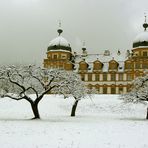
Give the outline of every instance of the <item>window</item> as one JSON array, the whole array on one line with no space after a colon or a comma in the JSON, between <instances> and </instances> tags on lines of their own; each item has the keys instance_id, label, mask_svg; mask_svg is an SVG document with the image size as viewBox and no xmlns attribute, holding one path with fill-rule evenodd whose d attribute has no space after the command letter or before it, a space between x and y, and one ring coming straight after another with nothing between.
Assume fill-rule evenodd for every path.
<instances>
[{"instance_id":1,"label":"window","mask_svg":"<svg viewBox=\"0 0 148 148\"><path fill-rule=\"evenodd\" d=\"M109 63L109 69L112 70L117 70L119 64L114 60L111 60Z\"/></svg>"},{"instance_id":2,"label":"window","mask_svg":"<svg viewBox=\"0 0 148 148\"><path fill-rule=\"evenodd\" d=\"M51 59L51 57L48 53L48 59Z\"/></svg>"},{"instance_id":3,"label":"window","mask_svg":"<svg viewBox=\"0 0 148 148\"><path fill-rule=\"evenodd\" d=\"M113 70L117 69L117 64L115 63L111 63L110 65L110 69Z\"/></svg>"},{"instance_id":4,"label":"window","mask_svg":"<svg viewBox=\"0 0 148 148\"><path fill-rule=\"evenodd\" d=\"M139 63L135 63L135 67L136 69L140 69L141 68L141 64Z\"/></svg>"},{"instance_id":5,"label":"window","mask_svg":"<svg viewBox=\"0 0 148 148\"><path fill-rule=\"evenodd\" d=\"M111 89L111 94L116 94L116 89L117 88L113 87Z\"/></svg>"},{"instance_id":6,"label":"window","mask_svg":"<svg viewBox=\"0 0 148 148\"><path fill-rule=\"evenodd\" d=\"M99 93L100 92L100 88L98 87L96 87L97 92Z\"/></svg>"},{"instance_id":7,"label":"window","mask_svg":"<svg viewBox=\"0 0 148 148\"><path fill-rule=\"evenodd\" d=\"M147 63L143 63L142 66L142 68L146 69L147 67L148 69L148 64Z\"/></svg>"},{"instance_id":8,"label":"window","mask_svg":"<svg viewBox=\"0 0 148 148\"><path fill-rule=\"evenodd\" d=\"M126 63L125 68L127 69L131 69L132 68L132 64L130 63Z\"/></svg>"},{"instance_id":9,"label":"window","mask_svg":"<svg viewBox=\"0 0 148 148\"><path fill-rule=\"evenodd\" d=\"M61 57L61 59L66 59L66 55L64 54L62 54Z\"/></svg>"},{"instance_id":10,"label":"window","mask_svg":"<svg viewBox=\"0 0 148 148\"><path fill-rule=\"evenodd\" d=\"M79 65L79 70L87 70L88 66L89 65L85 62L81 62Z\"/></svg>"},{"instance_id":11,"label":"window","mask_svg":"<svg viewBox=\"0 0 148 148\"><path fill-rule=\"evenodd\" d=\"M94 62L93 69L94 70L101 70L103 65L102 64L101 62Z\"/></svg>"},{"instance_id":12,"label":"window","mask_svg":"<svg viewBox=\"0 0 148 148\"><path fill-rule=\"evenodd\" d=\"M119 81L122 81L123 79L123 74L121 72L119 75Z\"/></svg>"},{"instance_id":13,"label":"window","mask_svg":"<svg viewBox=\"0 0 148 148\"><path fill-rule=\"evenodd\" d=\"M128 61L125 62L125 69L132 69L133 67L133 62L128 60Z\"/></svg>"},{"instance_id":14,"label":"window","mask_svg":"<svg viewBox=\"0 0 148 148\"><path fill-rule=\"evenodd\" d=\"M127 79L128 81L132 80L132 74L127 74Z\"/></svg>"},{"instance_id":15,"label":"window","mask_svg":"<svg viewBox=\"0 0 148 148\"><path fill-rule=\"evenodd\" d=\"M105 72L103 75L103 81L107 81L107 74Z\"/></svg>"},{"instance_id":16,"label":"window","mask_svg":"<svg viewBox=\"0 0 148 148\"><path fill-rule=\"evenodd\" d=\"M143 56L148 56L148 55L147 51L144 51L143 54Z\"/></svg>"},{"instance_id":17,"label":"window","mask_svg":"<svg viewBox=\"0 0 148 148\"><path fill-rule=\"evenodd\" d=\"M53 59L57 59L57 55L53 55Z\"/></svg>"},{"instance_id":18,"label":"window","mask_svg":"<svg viewBox=\"0 0 148 148\"><path fill-rule=\"evenodd\" d=\"M59 65L60 70L62 67L63 69L63 65Z\"/></svg>"},{"instance_id":19,"label":"window","mask_svg":"<svg viewBox=\"0 0 148 148\"><path fill-rule=\"evenodd\" d=\"M122 94L123 92L123 87L119 87L119 94Z\"/></svg>"},{"instance_id":20,"label":"window","mask_svg":"<svg viewBox=\"0 0 148 148\"><path fill-rule=\"evenodd\" d=\"M88 81L92 81L92 74L88 74Z\"/></svg>"},{"instance_id":21,"label":"window","mask_svg":"<svg viewBox=\"0 0 148 148\"><path fill-rule=\"evenodd\" d=\"M99 74L95 74L95 81L99 81Z\"/></svg>"},{"instance_id":22,"label":"window","mask_svg":"<svg viewBox=\"0 0 148 148\"><path fill-rule=\"evenodd\" d=\"M115 81L116 79L116 78L115 74L111 74L111 81Z\"/></svg>"},{"instance_id":23,"label":"window","mask_svg":"<svg viewBox=\"0 0 148 148\"><path fill-rule=\"evenodd\" d=\"M81 76L81 80L84 81L85 81L85 75L83 73Z\"/></svg>"},{"instance_id":24,"label":"window","mask_svg":"<svg viewBox=\"0 0 148 148\"><path fill-rule=\"evenodd\" d=\"M104 87L103 90L103 94L107 94L107 87Z\"/></svg>"}]
</instances>

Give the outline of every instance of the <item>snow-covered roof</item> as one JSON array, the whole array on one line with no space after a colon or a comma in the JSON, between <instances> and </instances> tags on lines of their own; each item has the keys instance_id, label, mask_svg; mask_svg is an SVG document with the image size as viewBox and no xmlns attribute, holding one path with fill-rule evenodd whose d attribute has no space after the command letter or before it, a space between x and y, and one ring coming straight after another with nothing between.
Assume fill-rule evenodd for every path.
<instances>
[{"instance_id":1,"label":"snow-covered roof","mask_svg":"<svg viewBox=\"0 0 148 148\"><path fill-rule=\"evenodd\" d=\"M145 31L137 35L133 42L134 43L146 41L148 41L148 31Z\"/></svg>"},{"instance_id":2,"label":"snow-covered roof","mask_svg":"<svg viewBox=\"0 0 148 148\"><path fill-rule=\"evenodd\" d=\"M84 61L87 63L88 63L89 67L88 66L88 71L92 71L93 69L93 61L94 63L97 59L98 60L103 63L103 67L102 71L105 72L107 72L109 67L109 62L112 60L116 60L114 61L118 62L119 66L118 67L118 71L120 72L124 71L124 62L127 58L126 54L125 52L121 52L121 54L118 54L113 52L111 53L109 54L111 55L97 54L89 54L86 56L80 55L76 55L75 58L75 69L78 70L79 64L79 62Z\"/></svg>"},{"instance_id":3,"label":"snow-covered roof","mask_svg":"<svg viewBox=\"0 0 148 148\"><path fill-rule=\"evenodd\" d=\"M146 48L147 50L148 46L140 46L138 47L132 48L132 50L139 48Z\"/></svg>"},{"instance_id":4,"label":"snow-covered roof","mask_svg":"<svg viewBox=\"0 0 148 148\"><path fill-rule=\"evenodd\" d=\"M110 51L110 55L106 55L102 53L103 54L89 54L86 56L80 55L76 55L75 58L76 63L78 63L84 59L85 59L85 61L89 63L89 62L93 62L97 60L98 60L103 63L104 62L108 62L114 59L114 60L118 62L121 61L125 61L126 59L126 53L122 51L121 54L118 54L114 52L111 53Z\"/></svg>"},{"instance_id":5,"label":"snow-covered roof","mask_svg":"<svg viewBox=\"0 0 148 148\"><path fill-rule=\"evenodd\" d=\"M68 41L63 37L61 36L59 36L54 39L50 41L49 46L56 46L54 45L59 46L60 45L61 46L70 47L70 45Z\"/></svg>"}]
</instances>

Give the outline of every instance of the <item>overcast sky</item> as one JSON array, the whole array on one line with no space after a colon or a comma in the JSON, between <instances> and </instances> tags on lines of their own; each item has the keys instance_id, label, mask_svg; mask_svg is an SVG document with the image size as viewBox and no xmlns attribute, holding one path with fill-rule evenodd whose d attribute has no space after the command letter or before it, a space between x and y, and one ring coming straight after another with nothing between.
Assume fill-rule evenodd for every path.
<instances>
[{"instance_id":1,"label":"overcast sky","mask_svg":"<svg viewBox=\"0 0 148 148\"><path fill-rule=\"evenodd\" d=\"M50 41L57 36L58 20L62 20L62 27L64 31L62 35L64 37L69 41L73 50L79 52L81 51L82 44L85 39L88 52L98 53L103 50L108 49L114 51L118 49L126 50L132 48L132 42L135 37L138 33L143 31L142 25L144 21L144 12L148 13L148 0L0 0L0 64L30 63L34 63L42 65L43 60L46 56L47 47Z\"/></svg>"}]
</instances>

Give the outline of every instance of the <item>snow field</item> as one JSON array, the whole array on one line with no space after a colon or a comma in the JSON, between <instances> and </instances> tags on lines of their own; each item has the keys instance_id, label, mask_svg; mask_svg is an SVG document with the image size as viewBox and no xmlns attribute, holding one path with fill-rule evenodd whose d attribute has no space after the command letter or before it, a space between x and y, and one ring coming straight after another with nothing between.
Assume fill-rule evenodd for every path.
<instances>
[{"instance_id":1,"label":"snow field","mask_svg":"<svg viewBox=\"0 0 148 148\"><path fill-rule=\"evenodd\" d=\"M135 105L129 106L122 104L122 100L118 100L118 95L95 95L90 99L85 99L80 101L76 113L76 117L70 117L71 108L74 101L72 98L64 99L63 100L63 96L46 95L44 99L40 102L39 107L40 114L42 119L40 120L28 120L33 117L31 109L30 104L24 100L25 101L17 101L11 100L7 98L0 100L0 147L5 148L91 148L89 147L96 148L148 148L148 143L147 139L148 131L148 121L145 120L146 110L146 106L140 105Z\"/></svg>"}]
</instances>

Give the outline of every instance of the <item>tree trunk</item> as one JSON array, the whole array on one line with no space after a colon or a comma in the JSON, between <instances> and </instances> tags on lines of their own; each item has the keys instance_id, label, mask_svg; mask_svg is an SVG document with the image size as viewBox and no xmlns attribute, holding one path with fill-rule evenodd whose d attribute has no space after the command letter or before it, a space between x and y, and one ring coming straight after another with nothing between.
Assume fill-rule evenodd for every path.
<instances>
[{"instance_id":1,"label":"tree trunk","mask_svg":"<svg viewBox=\"0 0 148 148\"><path fill-rule=\"evenodd\" d=\"M34 116L33 120L34 119L40 119L39 111L38 110L38 103L32 103L31 105Z\"/></svg>"},{"instance_id":2,"label":"tree trunk","mask_svg":"<svg viewBox=\"0 0 148 148\"><path fill-rule=\"evenodd\" d=\"M147 112L146 119L148 119L148 109L147 107Z\"/></svg>"},{"instance_id":3,"label":"tree trunk","mask_svg":"<svg viewBox=\"0 0 148 148\"><path fill-rule=\"evenodd\" d=\"M76 100L73 105L72 107L71 116L75 116L75 114L77 106L79 100Z\"/></svg>"}]
</instances>

